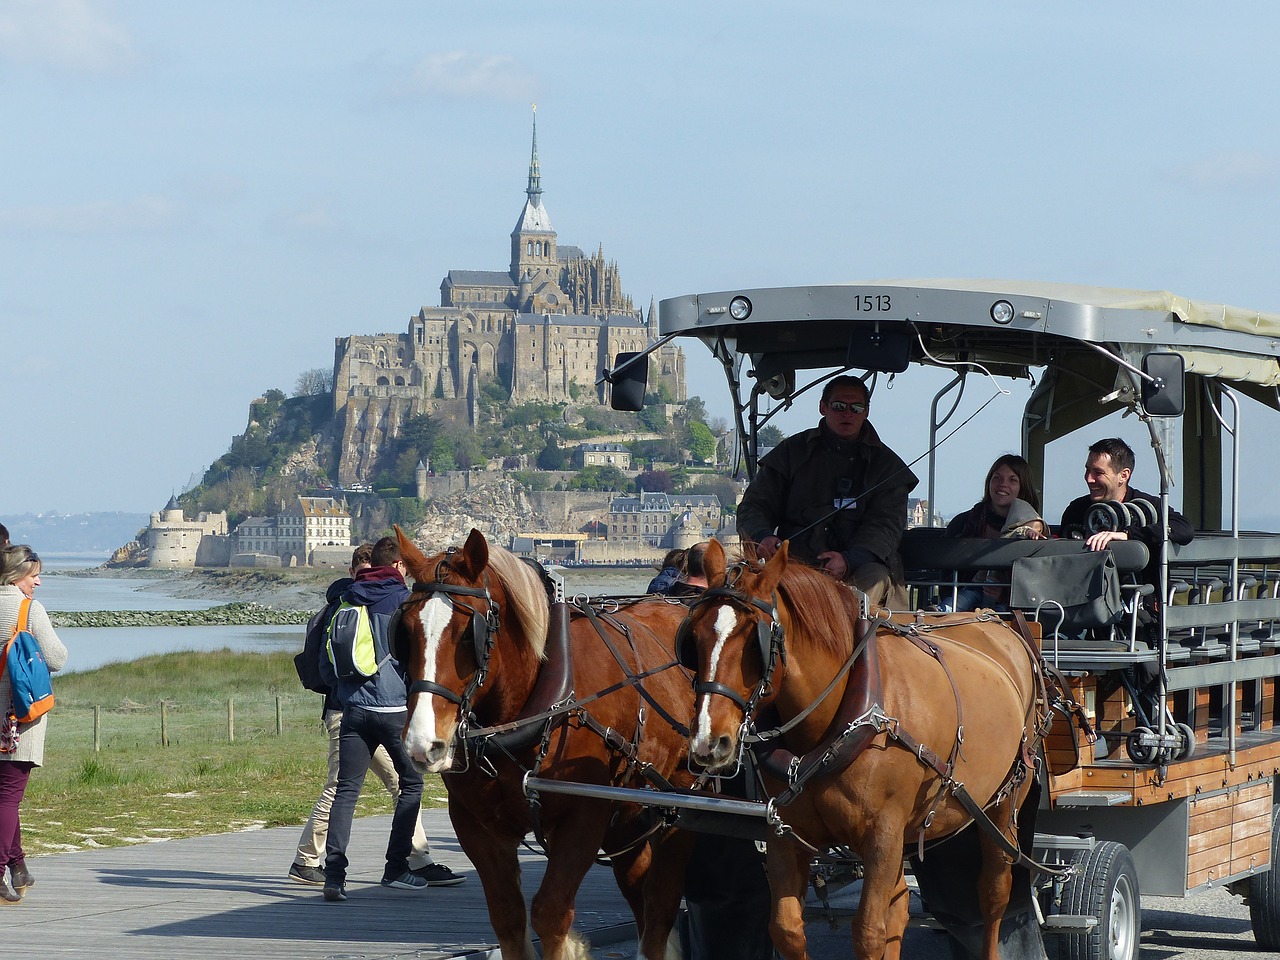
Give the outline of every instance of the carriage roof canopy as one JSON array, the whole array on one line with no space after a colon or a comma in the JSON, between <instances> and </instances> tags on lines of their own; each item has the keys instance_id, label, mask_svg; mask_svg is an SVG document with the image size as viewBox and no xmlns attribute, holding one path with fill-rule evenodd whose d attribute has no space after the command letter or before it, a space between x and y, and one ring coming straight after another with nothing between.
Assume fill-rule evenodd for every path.
<instances>
[{"instance_id":1,"label":"carriage roof canopy","mask_svg":"<svg viewBox=\"0 0 1280 960\"><path fill-rule=\"evenodd\" d=\"M849 341L851 321L876 321L887 331L896 326L910 330L910 361L920 363L953 362L960 357L993 364L993 372L1015 376L1029 368L1064 361L1064 352L1089 351L1086 343L1113 344L1130 363L1156 348L1181 353L1191 374L1266 387L1280 386L1280 314L1193 300L1165 291L1143 291L1046 282L936 279L871 281L860 283L736 290L665 299L661 305L661 332L728 340L732 349L755 357L758 369L810 369L840 365L854 348ZM1001 300L1012 305L1012 320L1001 325L992 318L992 306ZM736 298L746 298L751 312L740 321L731 315L728 305Z\"/></svg>"},{"instance_id":2,"label":"carriage roof canopy","mask_svg":"<svg viewBox=\"0 0 1280 960\"><path fill-rule=\"evenodd\" d=\"M1043 470L1045 446L1122 408L1138 406L1142 357L1157 350L1182 356L1188 376L1180 442L1169 422L1148 421L1164 483L1182 482L1183 512L1203 528L1221 524L1222 437L1215 419L1226 387L1280 410L1280 314L1192 300L1172 293L1029 281L925 279L731 290L671 298L661 301L660 326L662 334L700 338L726 366L740 434L746 439L758 398L764 394L784 402L801 388L797 373L844 367L900 373L912 364L951 368L960 376L976 371L1037 381L1023 414L1022 451L1037 471ZM746 446L748 476L754 474L753 443ZM735 371L735 357L744 360L743 379Z\"/></svg>"}]
</instances>

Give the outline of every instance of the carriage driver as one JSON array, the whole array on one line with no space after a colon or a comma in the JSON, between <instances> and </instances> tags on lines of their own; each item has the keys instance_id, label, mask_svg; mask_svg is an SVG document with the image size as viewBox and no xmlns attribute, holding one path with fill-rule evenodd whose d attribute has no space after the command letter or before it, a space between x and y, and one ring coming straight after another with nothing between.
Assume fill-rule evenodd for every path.
<instances>
[{"instance_id":1,"label":"carriage driver","mask_svg":"<svg viewBox=\"0 0 1280 960\"><path fill-rule=\"evenodd\" d=\"M884 444L868 420L869 392L861 378L842 374L826 383L819 406L820 424L784 440L760 461L758 473L744 494L738 509L739 534L756 542L761 557L768 560L788 538L790 556L820 567L837 579L848 581L866 594L871 605L906 607L902 562L898 552L907 513L907 497L919 481L899 456Z\"/></svg>"}]
</instances>

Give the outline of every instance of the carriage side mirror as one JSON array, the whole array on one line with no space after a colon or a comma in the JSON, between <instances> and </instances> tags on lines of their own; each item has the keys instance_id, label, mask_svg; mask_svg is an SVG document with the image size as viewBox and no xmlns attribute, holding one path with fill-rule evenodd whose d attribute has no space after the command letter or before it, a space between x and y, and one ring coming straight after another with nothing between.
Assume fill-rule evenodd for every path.
<instances>
[{"instance_id":1,"label":"carriage side mirror","mask_svg":"<svg viewBox=\"0 0 1280 960\"><path fill-rule=\"evenodd\" d=\"M1141 383L1141 396L1142 406L1149 415L1160 417L1174 417L1182 415L1185 408L1184 385L1185 364L1182 355L1169 351L1156 351L1143 356L1142 369L1145 376Z\"/></svg>"},{"instance_id":2,"label":"carriage side mirror","mask_svg":"<svg viewBox=\"0 0 1280 960\"><path fill-rule=\"evenodd\" d=\"M610 398L611 409L627 412L637 412L643 409L647 385L648 361L638 352L624 352L616 355L614 369L607 378L611 385Z\"/></svg>"}]
</instances>

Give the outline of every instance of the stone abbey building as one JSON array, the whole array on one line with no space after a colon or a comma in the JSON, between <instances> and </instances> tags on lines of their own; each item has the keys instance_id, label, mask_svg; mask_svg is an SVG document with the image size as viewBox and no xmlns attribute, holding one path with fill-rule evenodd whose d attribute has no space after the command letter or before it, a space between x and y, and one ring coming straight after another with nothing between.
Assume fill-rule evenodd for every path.
<instances>
[{"instance_id":1,"label":"stone abbey building","mask_svg":"<svg viewBox=\"0 0 1280 960\"><path fill-rule=\"evenodd\" d=\"M589 256L577 247L560 243L542 199L535 123L525 202L510 238L510 263L507 270L450 270L441 284L440 307L424 307L410 319L405 333L338 337L335 350L334 403L342 432L338 479L343 486L364 481L372 474L380 450L385 449L408 417L425 412L476 421L476 391L494 380L508 392L513 405L530 401L607 403L607 385L596 386L596 380L619 352L643 350L657 338L657 309L651 304L646 318L623 292L617 263L605 260L602 249ZM678 347L668 345L652 354L650 390L662 383L678 403L686 400L684 354Z\"/></svg>"}]
</instances>

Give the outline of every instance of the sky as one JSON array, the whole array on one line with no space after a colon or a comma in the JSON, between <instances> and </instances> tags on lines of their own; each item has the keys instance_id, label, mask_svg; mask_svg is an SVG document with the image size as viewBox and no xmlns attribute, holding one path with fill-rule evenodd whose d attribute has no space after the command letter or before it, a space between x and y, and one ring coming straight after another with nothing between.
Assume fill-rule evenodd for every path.
<instances>
[{"instance_id":1,"label":"sky","mask_svg":"<svg viewBox=\"0 0 1280 960\"><path fill-rule=\"evenodd\" d=\"M401 0L189 3L182 0L0 0L0 75L4 186L0 194L0 321L6 404L0 513L159 510L244 432L249 402L271 387L290 393L303 370L332 367L335 337L402 330L421 306L439 304L439 283L449 269L505 269L528 170L531 104L536 102L543 199L562 244L604 249L636 303L702 291L898 277L999 277L1171 291L1188 297L1280 312L1275 232L1280 191L1280 83L1273 65L1280 10L1274 3L847 2L447 3ZM991 458L1016 447L1022 384L1001 414L983 411L976 442L954 443L937 504L952 512L975 502ZM920 391L878 393L872 418L907 460L923 451ZM718 373L697 344L690 346L691 387L716 415L729 412ZM1045 480L1046 499L1082 494L1083 447ZM1134 484L1158 490L1148 453ZM1268 444L1257 444L1246 469L1265 471ZM815 420L812 407L790 414L789 432Z\"/></svg>"}]
</instances>

